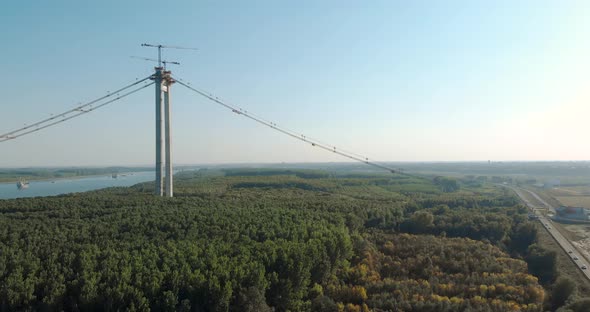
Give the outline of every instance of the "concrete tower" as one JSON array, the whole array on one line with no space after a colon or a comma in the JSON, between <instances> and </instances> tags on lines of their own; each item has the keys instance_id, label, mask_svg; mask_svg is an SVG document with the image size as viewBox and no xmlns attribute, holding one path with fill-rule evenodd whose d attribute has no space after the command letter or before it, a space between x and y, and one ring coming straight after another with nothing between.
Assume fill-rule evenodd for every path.
<instances>
[{"instance_id":1,"label":"concrete tower","mask_svg":"<svg viewBox=\"0 0 590 312\"><path fill-rule=\"evenodd\" d=\"M171 156L171 126L170 87L175 82L171 77L171 71L165 71L162 67L156 67L154 76L156 95L156 140L155 195L162 196L173 197L173 169ZM161 104L164 99L164 105Z\"/></svg>"},{"instance_id":2,"label":"concrete tower","mask_svg":"<svg viewBox=\"0 0 590 312\"><path fill-rule=\"evenodd\" d=\"M165 193L166 197L173 197L173 168L171 154L171 114L170 93L171 85L175 82L171 77L171 71L164 71L163 78L163 85L165 108L165 155L166 159L165 168L166 177L165 188Z\"/></svg>"},{"instance_id":3,"label":"concrete tower","mask_svg":"<svg viewBox=\"0 0 590 312\"><path fill-rule=\"evenodd\" d=\"M156 103L156 115L155 113L156 121L156 145L155 143L156 148L155 163L156 161L155 172L155 194L158 196L164 196L163 181L163 160L164 156L163 145L163 133L162 98L163 71L163 67L156 67L155 69L156 71L154 75L155 87L156 95L155 93Z\"/></svg>"}]
</instances>

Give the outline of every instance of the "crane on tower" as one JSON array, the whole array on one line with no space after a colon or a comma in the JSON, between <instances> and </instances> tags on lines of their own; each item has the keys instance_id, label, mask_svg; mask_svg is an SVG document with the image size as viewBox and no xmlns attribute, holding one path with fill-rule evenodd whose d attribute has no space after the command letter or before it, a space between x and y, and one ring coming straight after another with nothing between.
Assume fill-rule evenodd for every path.
<instances>
[{"instance_id":1,"label":"crane on tower","mask_svg":"<svg viewBox=\"0 0 590 312\"><path fill-rule=\"evenodd\" d=\"M144 43L140 46L146 47L150 47L157 48L158 50L158 67L162 67L162 49L174 49L193 50L199 50L196 48L191 48L175 46L156 44L152 44Z\"/></svg>"}]
</instances>

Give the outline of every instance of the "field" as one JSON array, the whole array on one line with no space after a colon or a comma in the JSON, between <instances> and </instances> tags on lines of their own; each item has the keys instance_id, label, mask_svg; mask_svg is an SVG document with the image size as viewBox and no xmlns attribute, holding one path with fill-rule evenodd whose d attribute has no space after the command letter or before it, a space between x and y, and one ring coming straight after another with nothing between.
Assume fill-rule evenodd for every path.
<instances>
[{"instance_id":1,"label":"field","mask_svg":"<svg viewBox=\"0 0 590 312\"><path fill-rule=\"evenodd\" d=\"M590 186L564 186L562 187L558 187L546 190L544 190L548 195L554 198L562 205L569 206L590 208Z\"/></svg>"},{"instance_id":2,"label":"field","mask_svg":"<svg viewBox=\"0 0 590 312\"><path fill-rule=\"evenodd\" d=\"M567 206L578 207L590 208L590 196L556 196L555 198L563 205Z\"/></svg>"},{"instance_id":3,"label":"field","mask_svg":"<svg viewBox=\"0 0 590 312\"><path fill-rule=\"evenodd\" d=\"M552 193L554 193L558 196L590 196L590 186L585 185L583 186L562 186L551 189Z\"/></svg>"}]
</instances>

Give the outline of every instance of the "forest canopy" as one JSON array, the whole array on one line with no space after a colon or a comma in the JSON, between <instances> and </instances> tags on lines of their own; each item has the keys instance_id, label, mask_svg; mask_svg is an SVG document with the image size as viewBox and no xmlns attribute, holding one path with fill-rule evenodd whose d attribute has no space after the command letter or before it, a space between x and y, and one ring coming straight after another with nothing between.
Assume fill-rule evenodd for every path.
<instances>
[{"instance_id":1,"label":"forest canopy","mask_svg":"<svg viewBox=\"0 0 590 312\"><path fill-rule=\"evenodd\" d=\"M472 189L447 181L407 176L335 176L320 171L275 170L231 170L223 172L187 172L177 175L176 198L159 198L151 195L153 184L145 183L129 188L117 188L53 197L0 200L0 311L60 310L71 311L272 311L396 311L542 311L545 295L538 278L530 274L526 258L546 260L537 254L528 255L529 245L534 243L536 233L527 227L526 209L504 190L492 187Z\"/></svg>"}]
</instances>

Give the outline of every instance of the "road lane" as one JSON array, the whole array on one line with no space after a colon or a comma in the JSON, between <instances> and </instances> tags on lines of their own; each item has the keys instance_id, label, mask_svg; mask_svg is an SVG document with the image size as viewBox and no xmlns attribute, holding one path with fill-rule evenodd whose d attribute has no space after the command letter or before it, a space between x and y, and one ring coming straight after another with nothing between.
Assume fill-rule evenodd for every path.
<instances>
[{"instance_id":1,"label":"road lane","mask_svg":"<svg viewBox=\"0 0 590 312\"><path fill-rule=\"evenodd\" d=\"M580 270L586 278L590 280L590 262L588 262L566 238L553 226L551 220L550 220L538 212L537 208L545 208L554 212L555 209L535 193L531 191L517 188L505 185L501 185L514 191L525 204L531 209L533 213L539 217L539 220L543 226L569 256L572 261ZM527 192L535 198L541 205L535 205L528 199L526 197L523 192Z\"/></svg>"}]
</instances>

